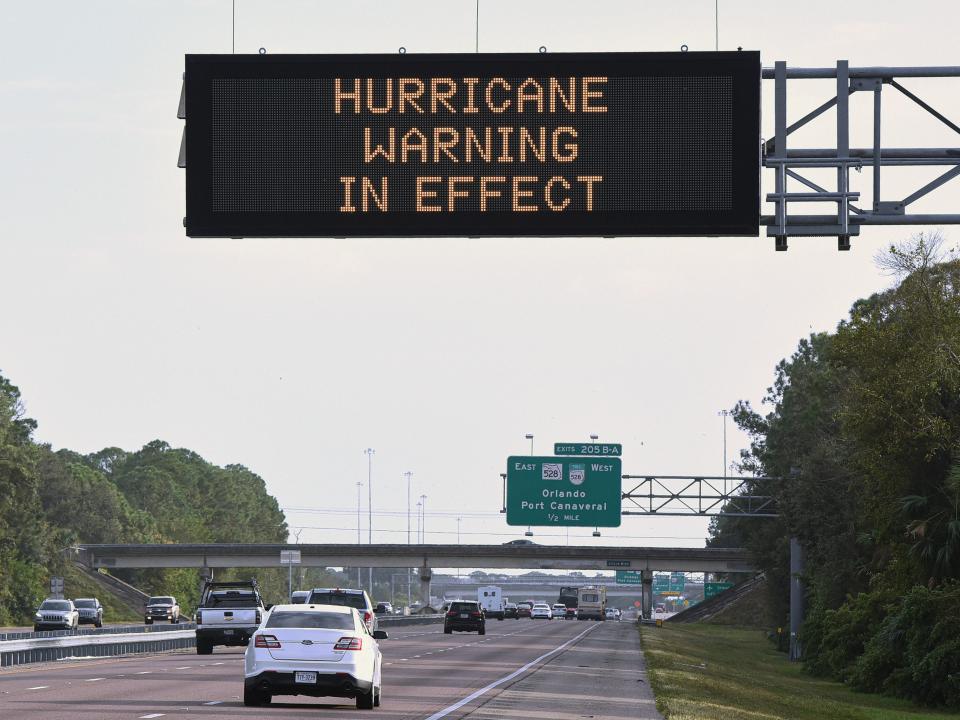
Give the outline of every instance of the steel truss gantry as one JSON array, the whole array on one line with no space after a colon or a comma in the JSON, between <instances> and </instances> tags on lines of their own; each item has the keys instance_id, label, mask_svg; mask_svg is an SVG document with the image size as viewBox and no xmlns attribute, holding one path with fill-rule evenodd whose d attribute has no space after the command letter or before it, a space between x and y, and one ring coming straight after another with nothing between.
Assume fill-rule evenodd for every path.
<instances>
[{"instance_id":1,"label":"steel truss gantry","mask_svg":"<svg viewBox=\"0 0 960 720\"><path fill-rule=\"evenodd\" d=\"M632 475L622 475L623 480L639 480L633 488L622 493L622 515L697 516L718 517L777 517L778 514L772 494L758 494L757 485L780 481L777 477L670 476Z\"/></svg>"},{"instance_id":2,"label":"steel truss gantry","mask_svg":"<svg viewBox=\"0 0 960 720\"><path fill-rule=\"evenodd\" d=\"M774 81L775 135L762 145L762 164L775 172L775 192L767 194L766 201L774 204L775 215L761 215L761 225L767 226L767 236L774 237L776 251L786 251L788 237L809 236L837 236L839 250L849 250L851 237L859 234L863 225L935 225L960 224L960 213L916 214L907 211L912 203L960 175L960 147L884 148L881 142L881 99L884 86L895 89L956 133L960 134L959 126L899 82L906 78L937 78L960 77L960 67L849 67L848 61L840 60L834 68L788 68L784 60L762 70L762 79ZM787 124L787 80L831 79L836 79L836 95L791 124ZM881 170L883 166L917 167L922 166L942 166L951 168L904 198L881 200ZM834 107L836 111L836 148L788 149L787 136ZM849 148L849 97L856 92L873 92L873 143L871 148ZM873 206L869 209L858 207L859 193L850 190L850 169L859 170L865 166L872 166ZM790 203L828 202L837 204L836 215L789 214ZM836 168L836 190L828 190L800 174L808 168ZM788 180L794 180L807 189L799 192L788 190Z\"/></svg>"}]
</instances>

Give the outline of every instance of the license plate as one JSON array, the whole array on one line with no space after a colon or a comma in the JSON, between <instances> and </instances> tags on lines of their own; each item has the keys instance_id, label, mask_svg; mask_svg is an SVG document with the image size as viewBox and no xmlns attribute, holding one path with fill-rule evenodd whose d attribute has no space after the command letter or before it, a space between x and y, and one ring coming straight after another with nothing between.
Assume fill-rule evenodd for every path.
<instances>
[{"instance_id":1,"label":"license plate","mask_svg":"<svg viewBox=\"0 0 960 720\"><path fill-rule=\"evenodd\" d=\"M231 629L226 629L223 631L225 635L232 635L234 631Z\"/></svg>"},{"instance_id":2,"label":"license plate","mask_svg":"<svg viewBox=\"0 0 960 720\"><path fill-rule=\"evenodd\" d=\"M317 677L317 672L295 672L295 679L294 677L296 683L306 683L315 684Z\"/></svg>"},{"instance_id":3,"label":"license plate","mask_svg":"<svg viewBox=\"0 0 960 720\"><path fill-rule=\"evenodd\" d=\"M463 613L465 614L460 614L460 618L463 619L467 619L469 618L469 614Z\"/></svg>"}]
</instances>

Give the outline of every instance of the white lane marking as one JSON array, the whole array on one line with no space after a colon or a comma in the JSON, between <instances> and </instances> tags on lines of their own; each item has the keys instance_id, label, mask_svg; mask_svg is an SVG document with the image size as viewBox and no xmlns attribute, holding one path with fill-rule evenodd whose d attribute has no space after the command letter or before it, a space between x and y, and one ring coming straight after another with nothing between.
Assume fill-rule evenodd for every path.
<instances>
[{"instance_id":1,"label":"white lane marking","mask_svg":"<svg viewBox=\"0 0 960 720\"><path fill-rule=\"evenodd\" d=\"M181 667L177 667L176 670L192 669L192 666L183 666Z\"/></svg>"},{"instance_id":2,"label":"white lane marking","mask_svg":"<svg viewBox=\"0 0 960 720\"><path fill-rule=\"evenodd\" d=\"M424 720L440 720L496 687L511 680L525 672L548 657L561 651L599 626L593 625L569 640L550 651L533 660L511 673L481 688L455 703L429 716Z\"/></svg>"},{"instance_id":3,"label":"white lane marking","mask_svg":"<svg viewBox=\"0 0 960 720\"><path fill-rule=\"evenodd\" d=\"M203 705L210 706L215 705L222 704L223 701L211 701L203 703Z\"/></svg>"},{"instance_id":4,"label":"white lane marking","mask_svg":"<svg viewBox=\"0 0 960 720\"><path fill-rule=\"evenodd\" d=\"M141 671L134 674L141 675L151 674L151 671Z\"/></svg>"},{"instance_id":5,"label":"white lane marking","mask_svg":"<svg viewBox=\"0 0 960 720\"><path fill-rule=\"evenodd\" d=\"M215 662L217 663L212 663L212 665L217 666L226 664L223 662Z\"/></svg>"},{"instance_id":6,"label":"white lane marking","mask_svg":"<svg viewBox=\"0 0 960 720\"><path fill-rule=\"evenodd\" d=\"M141 716L140 715L138 720L148 720L165 716L165 713L151 713L153 714L148 714Z\"/></svg>"},{"instance_id":7,"label":"white lane marking","mask_svg":"<svg viewBox=\"0 0 960 720\"><path fill-rule=\"evenodd\" d=\"M85 679L85 682L93 682L100 681L106 679L103 677L99 677L95 678Z\"/></svg>"},{"instance_id":8,"label":"white lane marking","mask_svg":"<svg viewBox=\"0 0 960 720\"><path fill-rule=\"evenodd\" d=\"M36 690L47 689L51 686L34 686L36 687L32 687L26 688L29 690Z\"/></svg>"}]
</instances>

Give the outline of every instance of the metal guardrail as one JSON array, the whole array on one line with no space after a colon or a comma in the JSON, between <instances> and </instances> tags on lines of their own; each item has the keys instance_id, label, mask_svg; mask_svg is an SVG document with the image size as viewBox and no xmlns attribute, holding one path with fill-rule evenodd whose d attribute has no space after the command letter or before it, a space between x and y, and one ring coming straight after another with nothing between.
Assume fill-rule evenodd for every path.
<instances>
[{"instance_id":1,"label":"metal guardrail","mask_svg":"<svg viewBox=\"0 0 960 720\"><path fill-rule=\"evenodd\" d=\"M197 627L192 623L181 623L179 624L157 625L122 625L100 628L80 628L76 630L60 630L33 632L29 631L0 633L0 643L9 641L97 635L163 632L169 632L179 630L192 630Z\"/></svg>"},{"instance_id":2,"label":"metal guardrail","mask_svg":"<svg viewBox=\"0 0 960 720\"><path fill-rule=\"evenodd\" d=\"M25 633L29 635L53 635L48 637L32 637L24 639L3 640L0 644L0 666L5 667L29 663L53 661L71 657L98 657L166 651L195 647L195 628L173 627L169 629L143 629L139 632L75 633L57 635L53 633Z\"/></svg>"},{"instance_id":3,"label":"metal guardrail","mask_svg":"<svg viewBox=\"0 0 960 720\"><path fill-rule=\"evenodd\" d=\"M391 616L378 616L378 624L394 627L392 626L420 625L433 623L441 621L445 616L441 614L431 614L429 615Z\"/></svg>"}]
</instances>

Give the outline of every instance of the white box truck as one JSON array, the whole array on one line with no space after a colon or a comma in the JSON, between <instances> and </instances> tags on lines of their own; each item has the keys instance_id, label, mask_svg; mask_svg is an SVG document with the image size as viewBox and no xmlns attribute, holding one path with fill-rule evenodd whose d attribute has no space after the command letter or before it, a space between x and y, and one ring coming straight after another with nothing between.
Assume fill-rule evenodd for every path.
<instances>
[{"instance_id":1,"label":"white box truck","mask_svg":"<svg viewBox=\"0 0 960 720\"><path fill-rule=\"evenodd\" d=\"M502 594L502 589L497 586L484 586L478 588L477 593L478 597L478 601L485 615L500 620L504 620L504 605L505 601Z\"/></svg>"}]
</instances>

